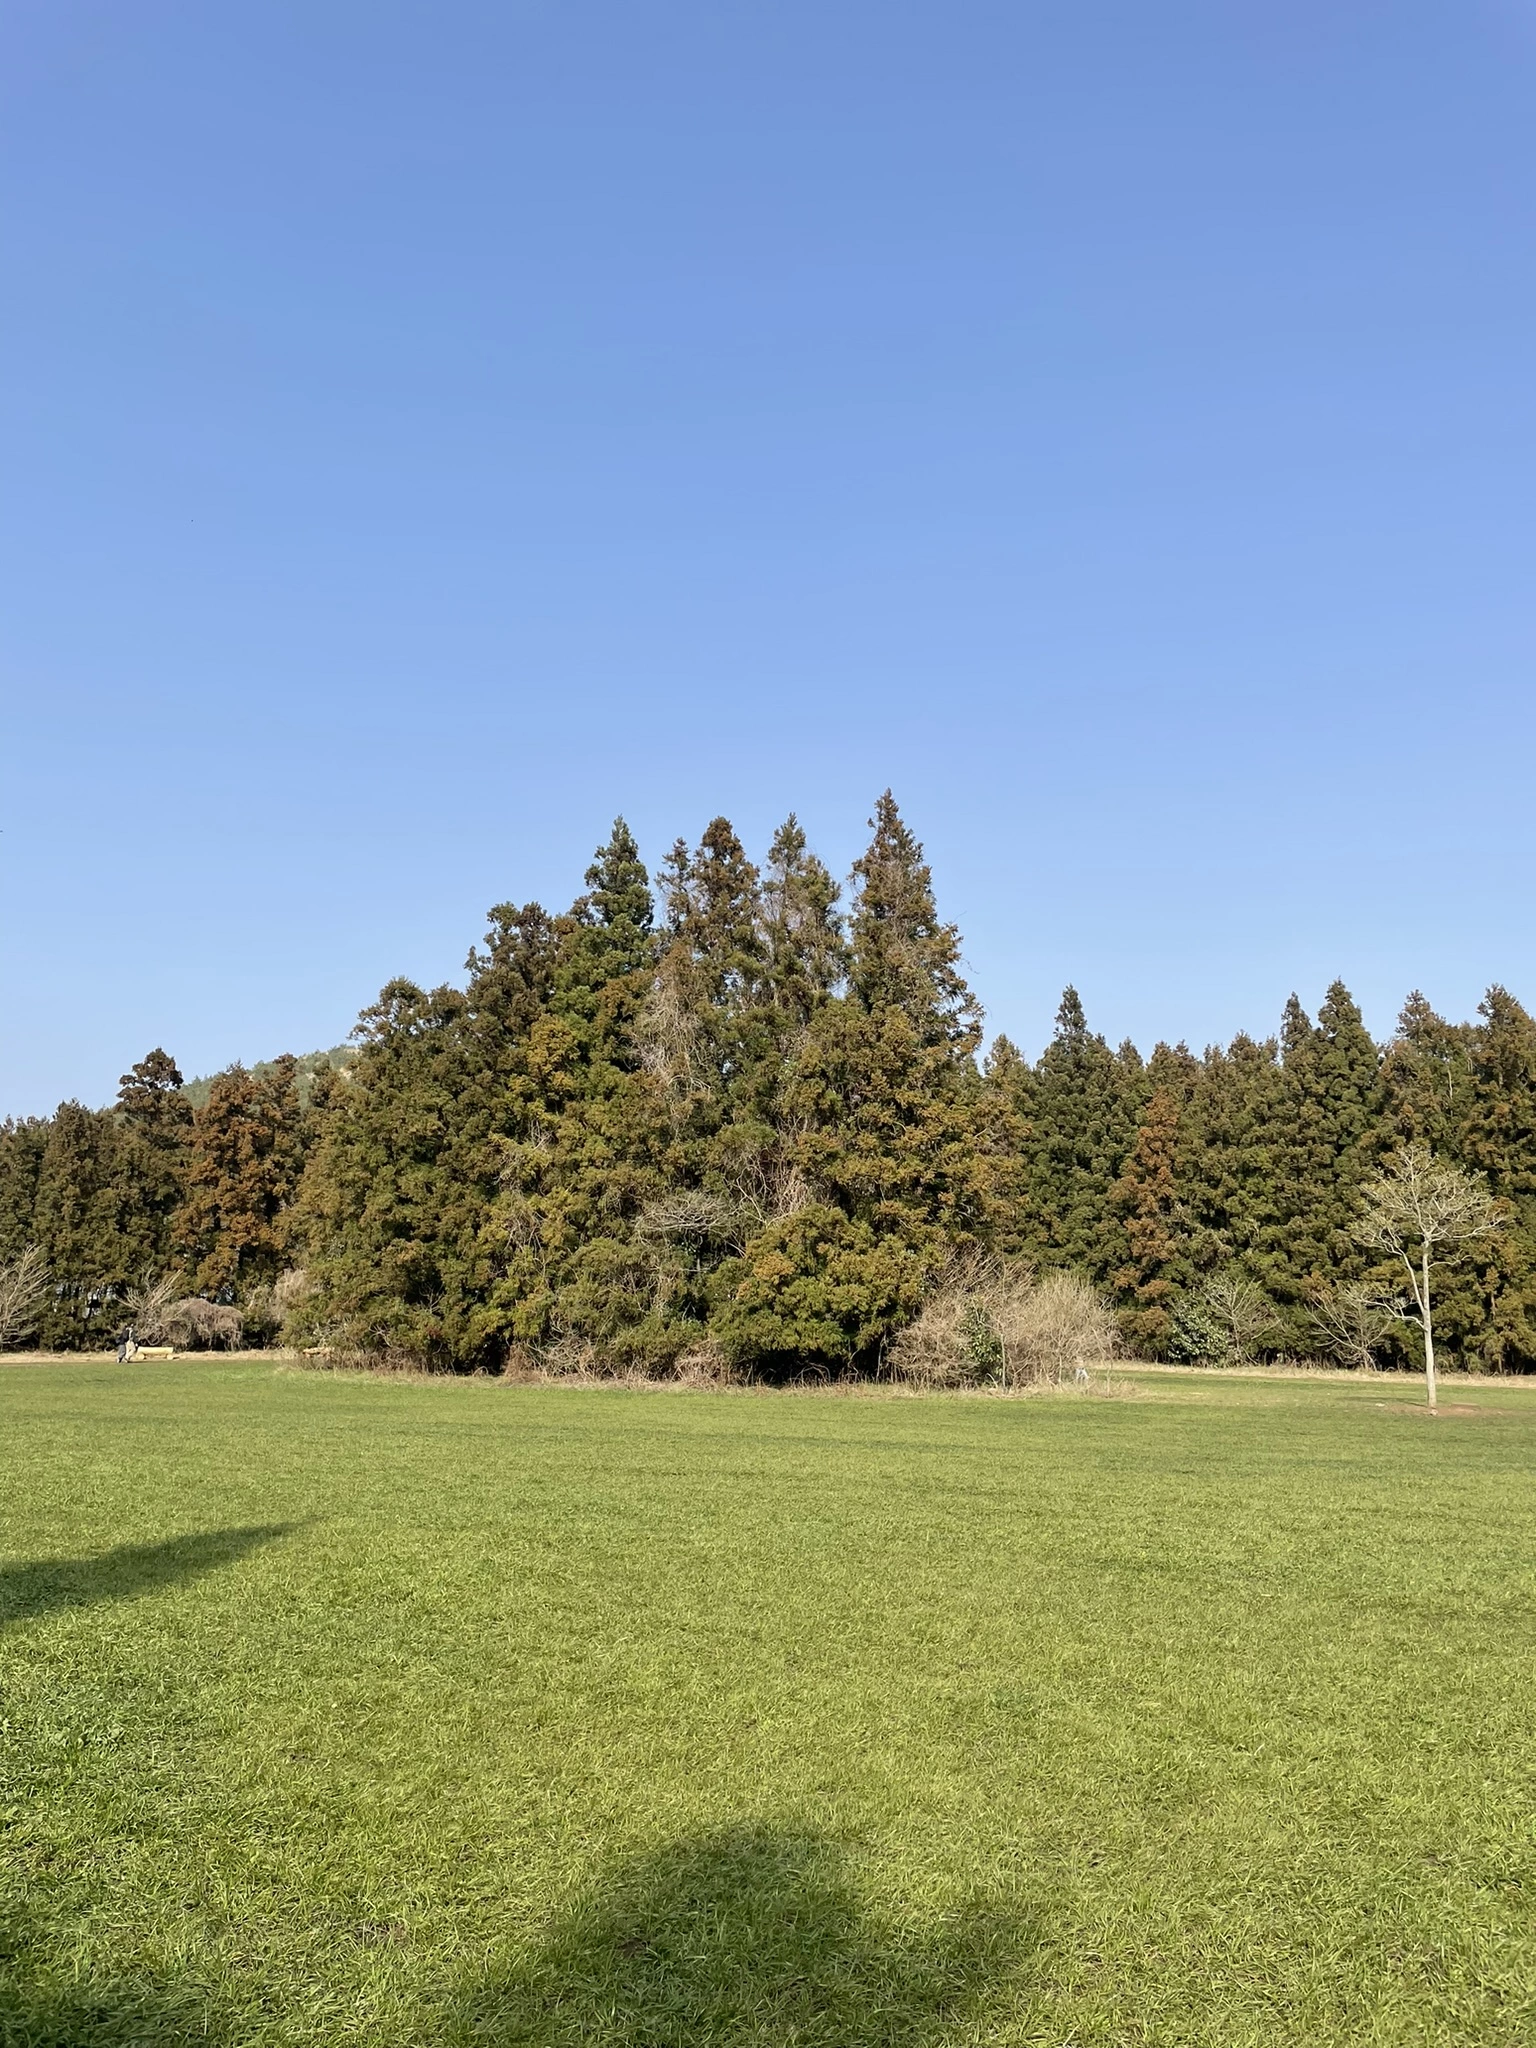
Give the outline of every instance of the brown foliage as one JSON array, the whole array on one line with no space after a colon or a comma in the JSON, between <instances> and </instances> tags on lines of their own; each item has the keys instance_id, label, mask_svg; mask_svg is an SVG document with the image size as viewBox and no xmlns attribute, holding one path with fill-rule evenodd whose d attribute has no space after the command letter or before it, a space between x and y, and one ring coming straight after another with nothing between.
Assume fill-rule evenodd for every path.
<instances>
[{"instance_id":1,"label":"brown foliage","mask_svg":"<svg viewBox=\"0 0 1536 2048\"><path fill-rule=\"evenodd\" d=\"M991 1383L1006 1386L1060 1382L1080 1369L1114 1355L1117 1337L1113 1315L1088 1282L1073 1272L1054 1272L1037 1281L1029 1269L973 1255L953 1266L929 1295L917 1317L898 1335L887 1356L894 1376L927 1388Z\"/></svg>"}]
</instances>

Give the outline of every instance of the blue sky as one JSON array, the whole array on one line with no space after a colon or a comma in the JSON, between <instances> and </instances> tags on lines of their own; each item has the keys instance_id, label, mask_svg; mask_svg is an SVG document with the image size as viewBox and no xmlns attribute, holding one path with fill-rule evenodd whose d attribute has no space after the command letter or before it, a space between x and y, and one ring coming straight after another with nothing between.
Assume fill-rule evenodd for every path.
<instances>
[{"instance_id":1,"label":"blue sky","mask_svg":"<svg viewBox=\"0 0 1536 2048\"><path fill-rule=\"evenodd\" d=\"M991 1023L1038 1051L1068 978L1110 1038L1209 1040L1273 1028L1293 986L1309 1005L1342 973L1382 1034L1411 985L1459 1016L1497 979L1536 1004L1530 893L1536 610L1536 5L1500 0L1104 0L1043 3L302 0L12 0L0 20L0 679L3 1112L109 1099L126 1064L160 1041L191 1071L337 1042L386 976L452 977L494 900L568 901L616 810L652 858L723 810L757 851L790 808L840 869L889 783L927 848Z\"/></svg>"}]
</instances>

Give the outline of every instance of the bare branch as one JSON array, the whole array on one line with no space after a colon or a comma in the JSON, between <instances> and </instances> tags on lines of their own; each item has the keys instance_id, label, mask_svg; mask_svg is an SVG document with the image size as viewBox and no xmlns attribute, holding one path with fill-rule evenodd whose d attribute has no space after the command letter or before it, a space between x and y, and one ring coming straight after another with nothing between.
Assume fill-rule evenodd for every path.
<instances>
[{"instance_id":1,"label":"bare branch","mask_svg":"<svg viewBox=\"0 0 1536 2048\"><path fill-rule=\"evenodd\" d=\"M42 1253L37 1246L29 1246L9 1265L0 1268L0 1349L9 1349L35 1334L48 1288L48 1270Z\"/></svg>"}]
</instances>

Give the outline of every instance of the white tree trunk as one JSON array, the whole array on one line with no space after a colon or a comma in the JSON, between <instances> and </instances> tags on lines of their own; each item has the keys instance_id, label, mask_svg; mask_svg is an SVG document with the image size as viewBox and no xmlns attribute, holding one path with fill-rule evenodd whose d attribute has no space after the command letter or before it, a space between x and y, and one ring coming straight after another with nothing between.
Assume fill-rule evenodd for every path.
<instances>
[{"instance_id":1,"label":"white tree trunk","mask_svg":"<svg viewBox=\"0 0 1536 2048\"><path fill-rule=\"evenodd\" d=\"M1420 1301L1424 1338L1426 1383L1429 1408L1433 1411L1437 1408L1437 1385L1431 1308L1428 1246L1425 1246L1422 1265L1422 1289Z\"/></svg>"}]
</instances>

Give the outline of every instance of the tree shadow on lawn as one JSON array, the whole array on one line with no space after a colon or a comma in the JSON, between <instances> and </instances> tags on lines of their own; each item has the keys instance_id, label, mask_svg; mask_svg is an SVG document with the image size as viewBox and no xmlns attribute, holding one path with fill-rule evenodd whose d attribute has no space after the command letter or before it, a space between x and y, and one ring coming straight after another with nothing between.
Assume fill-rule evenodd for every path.
<instances>
[{"instance_id":1,"label":"tree shadow on lawn","mask_svg":"<svg viewBox=\"0 0 1536 2048\"><path fill-rule=\"evenodd\" d=\"M984 2041L1004 1990L1042 1946L1037 1927L977 1902L926 1926L880 1916L856 1896L836 1845L813 1833L744 1825L673 1845L627 1863L556 1924L525 1967L508 1975L487 1974L440 2001L429 1997L411 2019L361 2032L386 2048L935 2048ZM253 1975L243 1984L204 1988L176 1975L84 1979L58 1956L57 1935L13 1920L0 1930L0 2040L9 2048L240 2048L276 2027L282 2037L320 2042L284 2013L284 1990Z\"/></svg>"},{"instance_id":2,"label":"tree shadow on lawn","mask_svg":"<svg viewBox=\"0 0 1536 2048\"><path fill-rule=\"evenodd\" d=\"M27 1967L29 1958L15 1963L0 1945L0 2041L8 2048L215 2048L215 2044L235 2044L240 2036L222 2027L205 1999L184 1985L150 1980L79 1984Z\"/></svg>"},{"instance_id":3,"label":"tree shadow on lawn","mask_svg":"<svg viewBox=\"0 0 1536 2048\"><path fill-rule=\"evenodd\" d=\"M856 1897L836 1846L817 1834L740 1826L664 1848L619 1868L605 1885L557 1923L530 1964L510 1978L486 1980L465 1988L448 2013L419 2037L450 2048L818 2048L937 2048L945 2042L986 2037L975 2029L1004 1982L1039 1945L1039 1933L977 1902L928 1929L886 1921Z\"/></svg>"},{"instance_id":4,"label":"tree shadow on lawn","mask_svg":"<svg viewBox=\"0 0 1536 2048\"><path fill-rule=\"evenodd\" d=\"M173 1537L155 1544L123 1545L94 1558L41 1560L0 1567L0 1626L67 1607L82 1607L159 1591L235 1562L257 1548L289 1533L300 1524L285 1523L228 1529Z\"/></svg>"}]
</instances>

